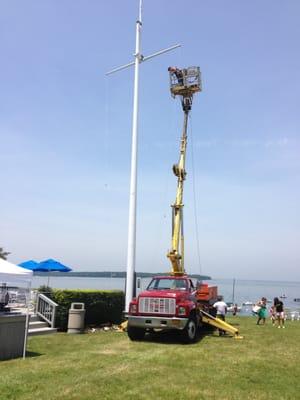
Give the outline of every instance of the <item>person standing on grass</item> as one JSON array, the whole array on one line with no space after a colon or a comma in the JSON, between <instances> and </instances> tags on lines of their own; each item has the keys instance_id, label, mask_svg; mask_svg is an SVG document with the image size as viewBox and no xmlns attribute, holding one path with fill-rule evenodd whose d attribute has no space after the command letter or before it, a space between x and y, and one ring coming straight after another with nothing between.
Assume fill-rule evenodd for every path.
<instances>
[{"instance_id":1,"label":"person standing on grass","mask_svg":"<svg viewBox=\"0 0 300 400\"><path fill-rule=\"evenodd\" d=\"M273 304L270 309L270 318L273 326L275 326L275 323L277 318L276 314L276 310L274 304Z\"/></svg>"},{"instance_id":2,"label":"person standing on grass","mask_svg":"<svg viewBox=\"0 0 300 400\"><path fill-rule=\"evenodd\" d=\"M213 306L216 310L216 316L217 318L222 320L225 321L225 316L227 312L227 305L223 300L223 296L218 296L218 300L217 302L213 304ZM219 334L220 336L225 334L225 331L221 329L219 329Z\"/></svg>"},{"instance_id":3,"label":"person standing on grass","mask_svg":"<svg viewBox=\"0 0 300 400\"><path fill-rule=\"evenodd\" d=\"M274 299L274 307L273 305L275 312L276 310L276 317L278 325L278 328L285 328L284 323L284 306L282 301L280 301L276 296Z\"/></svg>"},{"instance_id":4,"label":"person standing on grass","mask_svg":"<svg viewBox=\"0 0 300 400\"><path fill-rule=\"evenodd\" d=\"M236 316L238 311L238 306L239 305L235 304L233 306L233 316Z\"/></svg>"},{"instance_id":5,"label":"person standing on grass","mask_svg":"<svg viewBox=\"0 0 300 400\"><path fill-rule=\"evenodd\" d=\"M260 308L258 312L257 311L258 316L257 325L260 325L260 321L262 321L262 324L265 325L267 314L267 299L264 297L262 297L260 301L257 304Z\"/></svg>"}]
</instances>

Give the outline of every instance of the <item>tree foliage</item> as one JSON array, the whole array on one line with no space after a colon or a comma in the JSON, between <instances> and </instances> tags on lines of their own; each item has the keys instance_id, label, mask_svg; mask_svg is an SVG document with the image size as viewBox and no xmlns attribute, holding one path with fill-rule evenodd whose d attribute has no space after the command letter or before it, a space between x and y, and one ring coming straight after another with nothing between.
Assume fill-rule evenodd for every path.
<instances>
[{"instance_id":1,"label":"tree foliage","mask_svg":"<svg viewBox=\"0 0 300 400\"><path fill-rule=\"evenodd\" d=\"M0 258L4 259L5 261L7 258L7 256L11 253L9 252L5 252L3 248L1 246L0 249Z\"/></svg>"}]
</instances>

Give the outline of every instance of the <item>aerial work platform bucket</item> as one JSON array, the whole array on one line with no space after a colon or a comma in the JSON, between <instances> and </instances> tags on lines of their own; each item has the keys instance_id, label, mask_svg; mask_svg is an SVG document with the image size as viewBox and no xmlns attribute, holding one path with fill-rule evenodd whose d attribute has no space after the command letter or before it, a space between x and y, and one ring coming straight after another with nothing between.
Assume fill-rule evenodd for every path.
<instances>
[{"instance_id":1,"label":"aerial work platform bucket","mask_svg":"<svg viewBox=\"0 0 300 400\"><path fill-rule=\"evenodd\" d=\"M185 97L189 97L193 95L193 94L202 90L201 81L201 73L199 67L190 67L182 69L175 67L170 67L168 68L170 79L170 90L173 98L178 95Z\"/></svg>"}]
</instances>

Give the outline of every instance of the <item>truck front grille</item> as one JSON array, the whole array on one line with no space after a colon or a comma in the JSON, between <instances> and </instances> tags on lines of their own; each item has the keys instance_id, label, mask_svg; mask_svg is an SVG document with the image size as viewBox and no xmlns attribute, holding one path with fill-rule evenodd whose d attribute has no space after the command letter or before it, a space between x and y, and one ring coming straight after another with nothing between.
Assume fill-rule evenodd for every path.
<instances>
[{"instance_id":1,"label":"truck front grille","mask_svg":"<svg viewBox=\"0 0 300 400\"><path fill-rule=\"evenodd\" d=\"M141 313L158 314L162 314L175 315L176 303L175 299L171 298L156 298L146 297L143 297L139 298L139 312Z\"/></svg>"}]
</instances>

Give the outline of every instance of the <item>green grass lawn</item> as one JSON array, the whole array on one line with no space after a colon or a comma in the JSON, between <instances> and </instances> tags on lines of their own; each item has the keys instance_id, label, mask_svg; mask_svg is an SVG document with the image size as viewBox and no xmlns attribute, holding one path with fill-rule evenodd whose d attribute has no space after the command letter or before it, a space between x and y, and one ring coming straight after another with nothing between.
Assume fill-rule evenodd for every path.
<instances>
[{"instance_id":1,"label":"green grass lawn","mask_svg":"<svg viewBox=\"0 0 300 400\"><path fill-rule=\"evenodd\" d=\"M286 329L277 329L269 322L264 326L255 326L255 317L231 317L226 320L238 325L244 340L238 340L228 337L219 337L216 332L203 336L195 345L182 345L176 335L159 335L148 337L142 342L130 342L125 333L113 332L102 332L80 335L57 334L30 338L28 346L29 355L26 360L19 359L0 362L0 399L41 400L63 399L68 400L136 399L177 400L185 399L252 400L270 399L274 400L285 399L295 400L300 399L299 381L300 377L300 322L287 322Z\"/></svg>"}]
</instances>

